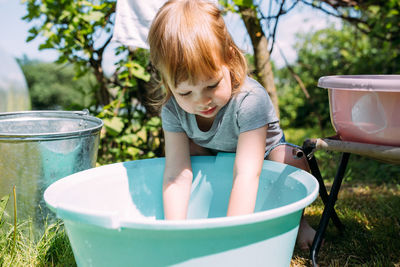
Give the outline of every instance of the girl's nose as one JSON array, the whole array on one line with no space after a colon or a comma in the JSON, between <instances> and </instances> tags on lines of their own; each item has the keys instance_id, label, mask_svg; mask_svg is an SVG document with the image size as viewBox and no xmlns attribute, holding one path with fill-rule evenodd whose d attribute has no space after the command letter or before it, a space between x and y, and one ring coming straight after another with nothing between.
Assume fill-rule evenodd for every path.
<instances>
[{"instance_id":1,"label":"girl's nose","mask_svg":"<svg viewBox=\"0 0 400 267\"><path fill-rule=\"evenodd\" d=\"M202 94L198 97L197 102L198 104L202 106L207 107L211 102L211 97L209 95L205 94Z\"/></svg>"}]
</instances>

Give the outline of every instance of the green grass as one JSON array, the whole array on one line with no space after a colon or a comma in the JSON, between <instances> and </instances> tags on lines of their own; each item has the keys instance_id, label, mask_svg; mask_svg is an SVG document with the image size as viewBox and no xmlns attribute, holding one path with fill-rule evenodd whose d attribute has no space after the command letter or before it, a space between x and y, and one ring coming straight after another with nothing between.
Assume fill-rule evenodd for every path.
<instances>
[{"instance_id":1,"label":"green grass","mask_svg":"<svg viewBox=\"0 0 400 267\"><path fill-rule=\"evenodd\" d=\"M341 233L330 223L326 232L325 242L319 253L318 261L321 266L400 266L400 190L396 186L384 184L378 185L354 182L343 184L339 196L336 207L337 212L339 217L345 225L345 230ZM323 202L319 199L306 209L305 215L311 224L316 228L323 210ZM294 255L292 262L292 266L309 266L308 254L296 249Z\"/></svg>"},{"instance_id":2,"label":"green grass","mask_svg":"<svg viewBox=\"0 0 400 267\"><path fill-rule=\"evenodd\" d=\"M344 180L337 201L336 210L346 229L341 233L330 223L326 232L325 242L319 253L319 262L320 266L340 267L345 266L391 266L400 267L400 166L378 162L374 160L355 155L351 155ZM32 225L29 221L19 222L16 226L12 223L6 223L2 217L0 204L0 266L76 266L73 255L62 221L47 226L43 235L39 238L33 238ZM321 172L329 189L332 183L340 157L340 153L317 151L316 156ZM305 216L313 227L317 228L323 209L322 199L318 198L313 204L306 208ZM311 130L290 129L289 131L285 131L287 138L290 142L301 145L304 139L319 137ZM309 255L296 247L292 261L290 266L310 266ZM8 204L12 204L12 200Z\"/></svg>"},{"instance_id":3,"label":"green grass","mask_svg":"<svg viewBox=\"0 0 400 267\"><path fill-rule=\"evenodd\" d=\"M340 234L331 221L326 232L324 244L321 248L318 257L318 263L322 266L391 266L400 267L400 166L381 162L352 154L349 161L335 208L338 215L345 226L345 230ZM315 154L322 175L329 192L340 160L340 153L336 152L318 151ZM321 199L317 198L313 204L306 208L305 215L311 225L317 229L324 207ZM303 252L296 248L292 261L291 266L311 266L308 252ZM294 135L289 136L291 142L301 142L305 139L301 132L291 130L288 134L300 132L298 141ZM312 138L316 138L315 134L309 132L304 134Z\"/></svg>"},{"instance_id":4,"label":"green grass","mask_svg":"<svg viewBox=\"0 0 400 267\"><path fill-rule=\"evenodd\" d=\"M33 236L31 223L28 220L17 225L16 240L13 237L15 228L2 225L2 229L0 232L0 266L25 266L44 266L76 266L72 251L62 223L63 222L58 222L47 227L44 233L39 240L35 239Z\"/></svg>"},{"instance_id":5,"label":"green grass","mask_svg":"<svg viewBox=\"0 0 400 267\"><path fill-rule=\"evenodd\" d=\"M38 229L34 227L31 220L25 220L21 222L10 222L9 217L5 212L5 206L8 201L8 197L2 197L0 204L0 266L14 266L18 267L37 266L43 267L58 266L76 266L72 251L62 222L60 221L44 226L44 230L38 235Z\"/></svg>"}]
</instances>

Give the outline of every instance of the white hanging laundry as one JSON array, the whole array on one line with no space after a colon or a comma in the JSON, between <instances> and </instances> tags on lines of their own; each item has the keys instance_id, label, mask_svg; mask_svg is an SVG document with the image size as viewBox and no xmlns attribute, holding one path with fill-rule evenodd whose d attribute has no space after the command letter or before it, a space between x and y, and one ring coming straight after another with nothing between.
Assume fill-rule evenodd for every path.
<instances>
[{"instance_id":1,"label":"white hanging laundry","mask_svg":"<svg viewBox=\"0 0 400 267\"><path fill-rule=\"evenodd\" d=\"M158 10L167 0L117 0L116 14L113 37L112 40L122 43L123 45L135 47L148 48L148 44L146 42L148 32L152 21Z\"/></svg>"},{"instance_id":2,"label":"white hanging laundry","mask_svg":"<svg viewBox=\"0 0 400 267\"><path fill-rule=\"evenodd\" d=\"M148 48L147 39L148 32L152 21L158 10L167 0L117 0L115 24L112 41L120 42L124 45L133 47ZM217 4L218 0L208 0Z\"/></svg>"}]
</instances>

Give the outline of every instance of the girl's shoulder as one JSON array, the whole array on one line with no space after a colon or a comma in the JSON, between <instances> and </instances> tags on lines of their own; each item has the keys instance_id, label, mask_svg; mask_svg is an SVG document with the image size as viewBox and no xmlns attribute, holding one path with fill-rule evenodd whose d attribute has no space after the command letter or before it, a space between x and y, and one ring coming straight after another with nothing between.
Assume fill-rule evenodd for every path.
<instances>
[{"instance_id":1,"label":"girl's shoulder","mask_svg":"<svg viewBox=\"0 0 400 267\"><path fill-rule=\"evenodd\" d=\"M182 117L184 114L184 112L180 107L172 95L162 106L161 109L161 117L163 118L167 116Z\"/></svg>"},{"instance_id":2,"label":"girl's shoulder","mask_svg":"<svg viewBox=\"0 0 400 267\"><path fill-rule=\"evenodd\" d=\"M235 112L243 112L251 114L262 112L271 113L274 109L272 102L266 90L260 83L253 79L249 77L247 77L239 92L232 98L231 105Z\"/></svg>"},{"instance_id":3,"label":"girl's shoulder","mask_svg":"<svg viewBox=\"0 0 400 267\"><path fill-rule=\"evenodd\" d=\"M241 87L239 92L236 94L236 98L239 102L243 101L244 98L251 97L267 98L269 97L267 92L265 88L257 81L250 77L247 77L245 81Z\"/></svg>"},{"instance_id":4,"label":"girl's shoulder","mask_svg":"<svg viewBox=\"0 0 400 267\"><path fill-rule=\"evenodd\" d=\"M161 110L167 110L165 109L174 110L178 110L179 108L179 106L173 96L172 96L162 105Z\"/></svg>"}]
</instances>

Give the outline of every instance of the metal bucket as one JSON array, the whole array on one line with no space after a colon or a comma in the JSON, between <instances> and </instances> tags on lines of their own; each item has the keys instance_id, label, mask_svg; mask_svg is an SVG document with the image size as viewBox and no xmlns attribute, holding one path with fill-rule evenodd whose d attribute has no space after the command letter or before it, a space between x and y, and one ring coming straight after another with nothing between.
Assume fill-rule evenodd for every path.
<instances>
[{"instance_id":1,"label":"metal bucket","mask_svg":"<svg viewBox=\"0 0 400 267\"><path fill-rule=\"evenodd\" d=\"M17 201L17 220L32 219L35 229L42 229L45 220L50 221L55 218L48 210L43 199L44 190L55 181L70 174L94 167L96 163L99 140L99 135L103 122L99 119L88 115L87 111L78 112L62 111L28 111L24 112L14 112L0 113L0 198L7 195L11 196L15 185ZM13 218L13 204L11 200L6 210L9 215L8 218Z\"/></svg>"}]
</instances>

